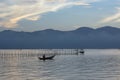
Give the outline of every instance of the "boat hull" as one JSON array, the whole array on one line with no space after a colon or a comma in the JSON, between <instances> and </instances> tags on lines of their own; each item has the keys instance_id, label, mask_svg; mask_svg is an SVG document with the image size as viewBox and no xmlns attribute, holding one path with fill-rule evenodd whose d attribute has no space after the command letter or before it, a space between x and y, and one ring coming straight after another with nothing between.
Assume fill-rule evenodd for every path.
<instances>
[{"instance_id":1,"label":"boat hull","mask_svg":"<svg viewBox=\"0 0 120 80\"><path fill-rule=\"evenodd\" d=\"M39 60L51 60L56 56L54 55L52 56L47 57L43 58L44 57L38 57Z\"/></svg>"}]
</instances>

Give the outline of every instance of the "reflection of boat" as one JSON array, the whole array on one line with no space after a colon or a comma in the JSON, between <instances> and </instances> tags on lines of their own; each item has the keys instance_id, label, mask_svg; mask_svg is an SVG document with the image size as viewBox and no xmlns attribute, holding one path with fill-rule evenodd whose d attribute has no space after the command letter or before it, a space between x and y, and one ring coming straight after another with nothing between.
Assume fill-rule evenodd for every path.
<instances>
[{"instance_id":1,"label":"reflection of boat","mask_svg":"<svg viewBox=\"0 0 120 80\"><path fill-rule=\"evenodd\" d=\"M55 57L55 53L54 55L46 57L44 54L43 57L38 57L38 59L43 60L51 60Z\"/></svg>"}]
</instances>

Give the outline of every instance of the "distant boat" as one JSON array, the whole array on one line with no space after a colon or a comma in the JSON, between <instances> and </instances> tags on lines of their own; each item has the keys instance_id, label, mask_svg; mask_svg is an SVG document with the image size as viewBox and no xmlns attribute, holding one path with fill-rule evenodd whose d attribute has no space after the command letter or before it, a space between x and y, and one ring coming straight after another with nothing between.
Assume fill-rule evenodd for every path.
<instances>
[{"instance_id":1,"label":"distant boat","mask_svg":"<svg viewBox=\"0 0 120 80\"><path fill-rule=\"evenodd\" d=\"M55 54L51 56L47 56L47 58L44 54L43 57L38 57L39 60L52 60L55 56Z\"/></svg>"},{"instance_id":2,"label":"distant boat","mask_svg":"<svg viewBox=\"0 0 120 80\"><path fill-rule=\"evenodd\" d=\"M75 51L77 52L74 54L78 55L79 53L83 55L84 55L85 52L82 48L81 50L77 49Z\"/></svg>"},{"instance_id":3,"label":"distant boat","mask_svg":"<svg viewBox=\"0 0 120 80\"><path fill-rule=\"evenodd\" d=\"M82 48L80 51L81 54L84 54L85 52Z\"/></svg>"}]
</instances>

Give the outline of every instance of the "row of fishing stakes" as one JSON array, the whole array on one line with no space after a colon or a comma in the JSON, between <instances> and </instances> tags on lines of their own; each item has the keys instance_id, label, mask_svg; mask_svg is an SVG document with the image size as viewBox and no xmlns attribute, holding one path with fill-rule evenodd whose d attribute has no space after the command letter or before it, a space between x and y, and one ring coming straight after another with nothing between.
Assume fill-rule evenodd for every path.
<instances>
[{"instance_id":1,"label":"row of fishing stakes","mask_svg":"<svg viewBox=\"0 0 120 80\"><path fill-rule=\"evenodd\" d=\"M20 57L25 57L34 56L32 57L36 56L40 56L44 54L49 55L53 54L60 55L74 55L78 54L78 50L80 49L0 49L0 57L7 57L5 56L10 57L15 57L13 56Z\"/></svg>"}]
</instances>

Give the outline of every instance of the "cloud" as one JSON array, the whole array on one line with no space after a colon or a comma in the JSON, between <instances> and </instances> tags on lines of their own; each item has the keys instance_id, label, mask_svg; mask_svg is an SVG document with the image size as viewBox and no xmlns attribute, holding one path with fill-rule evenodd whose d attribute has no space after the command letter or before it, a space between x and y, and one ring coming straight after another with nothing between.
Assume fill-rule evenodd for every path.
<instances>
[{"instance_id":1,"label":"cloud","mask_svg":"<svg viewBox=\"0 0 120 80\"><path fill-rule=\"evenodd\" d=\"M41 17L39 16L32 16L25 18L32 21L35 21L39 19Z\"/></svg>"},{"instance_id":2,"label":"cloud","mask_svg":"<svg viewBox=\"0 0 120 80\"><path fill-rule=\"evenodd\" d=\"M115 13L115 14L105 18L104 19L99 22L101 23L105 23L112 22L110 21L116 22L120 21L120 8L115 8L117 9L117 13Z\"/></svg>"},{"instance_id":3,"label":"cloud","mask_svg":"<svg viewBox=\"0 0 120 80\"><path fill-rule=\"evenodd\" d=\"M119 19L114 22L120 22L120 19Z\"/></svg>"},{"instance_id":4,"label":"cloud","mask_svg":"<svg viewBox=\"0 0 120 80\"><path fill-rule=\"evenodd\" d=\"M40 19L41 15L48 12L54 12L66 7L71 6L77 5L78 7L78 5L81 6L87 6L91 4L89 3L95 2L100 0L4 0L4 1L0 3L0 26L3 26L8 28L12 28L17 26L19 24L17 24L19 21L23 19L32 20L34 21Z\"/></svg>"}]
</instances>

